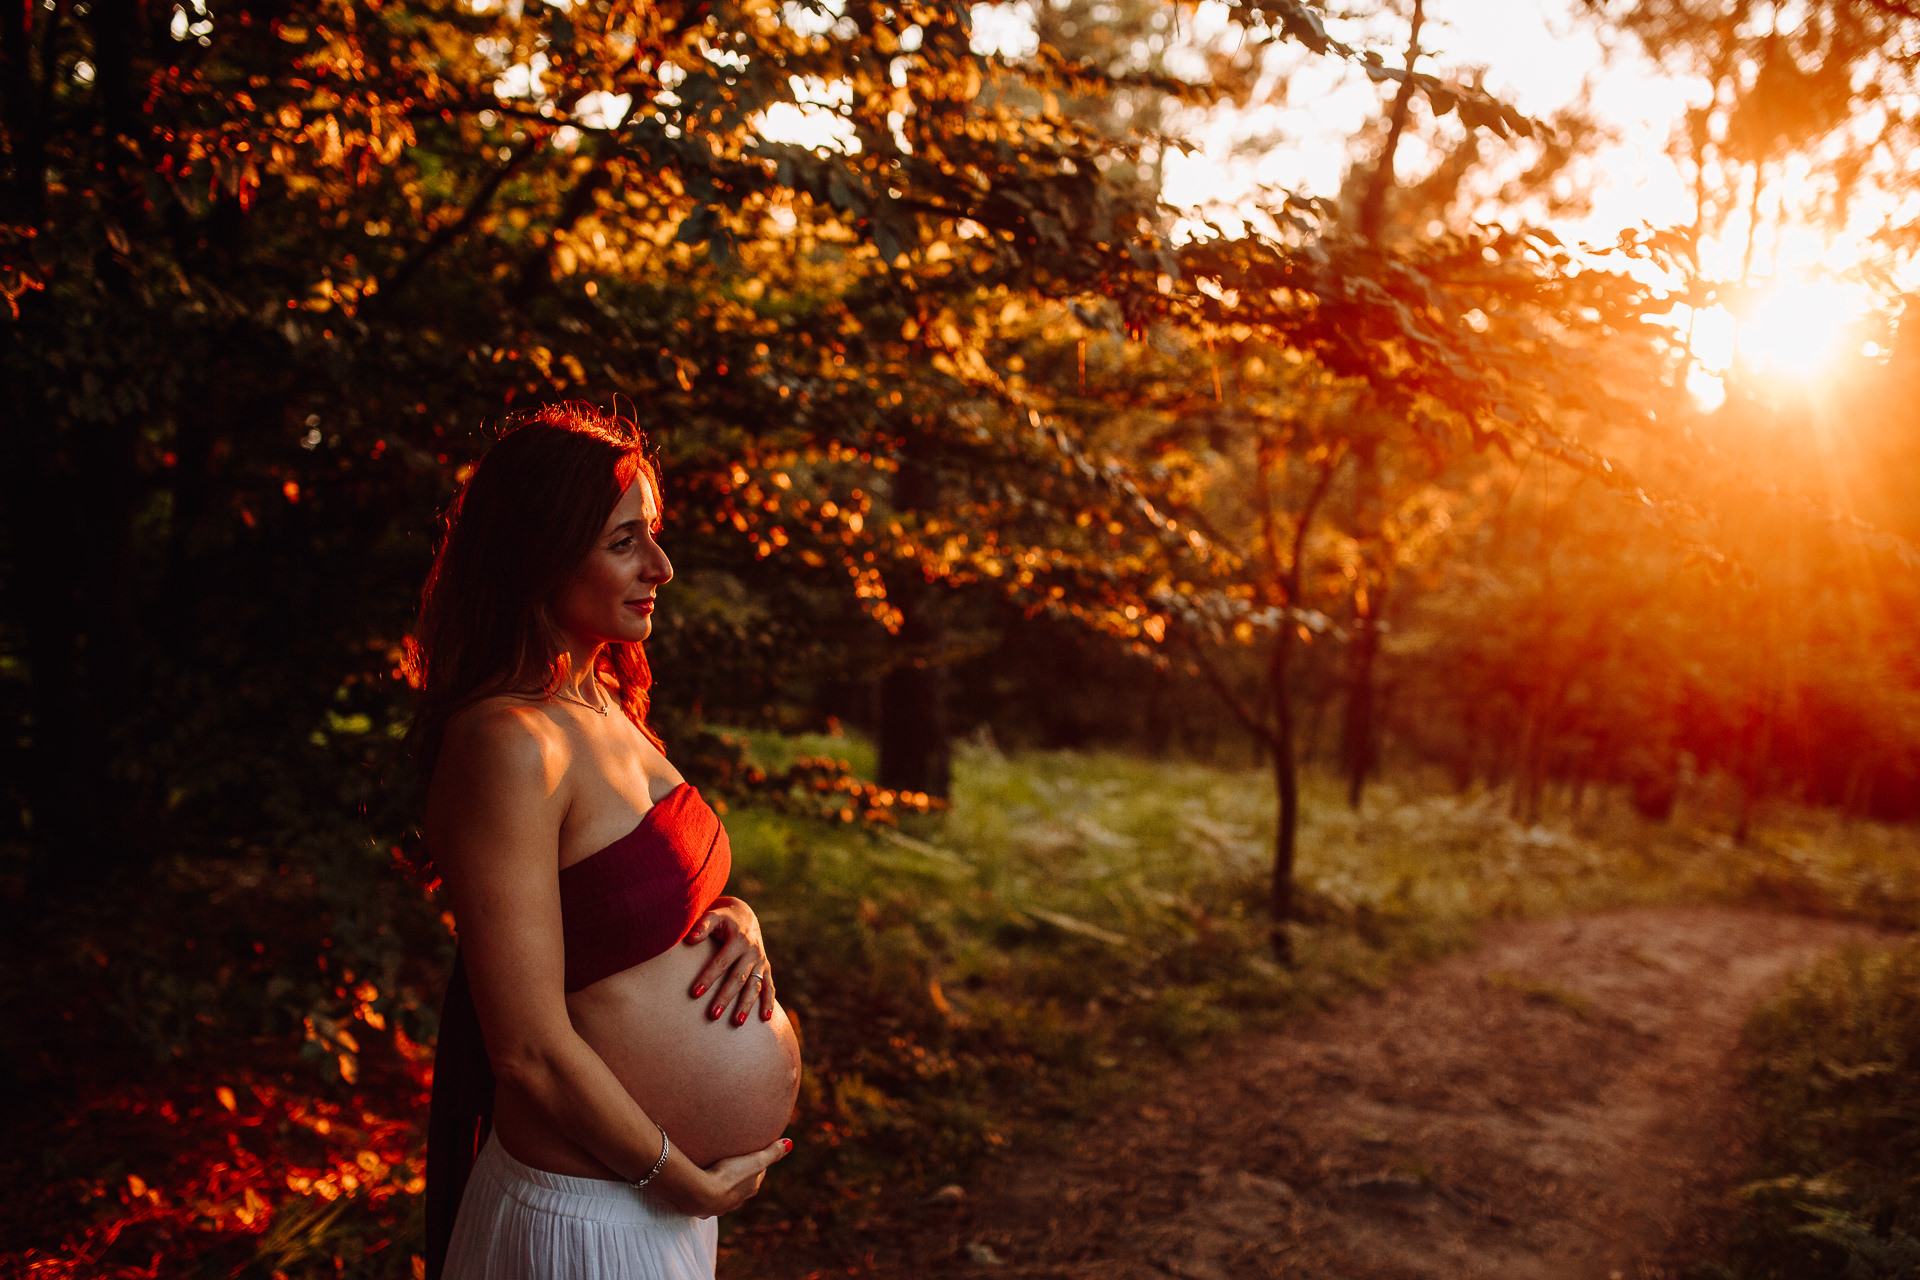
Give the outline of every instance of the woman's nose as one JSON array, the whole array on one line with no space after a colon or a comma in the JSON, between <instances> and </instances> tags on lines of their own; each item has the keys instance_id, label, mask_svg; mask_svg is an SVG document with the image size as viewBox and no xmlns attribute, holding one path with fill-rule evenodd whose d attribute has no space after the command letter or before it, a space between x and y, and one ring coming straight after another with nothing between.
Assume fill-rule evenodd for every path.
<instances>
[{"instance_id":1,"label":"woman's nose","mask_svg":"<svg viewBox=\"0 0 1920 1280\"><path fill-rule=\"evenodd\" d=\"M657 586L664 585L673 578L673 568L669 559L663 551L657 551L651 563L645 566L642 576L644 580Z\"/></svg>"}]
</instances>

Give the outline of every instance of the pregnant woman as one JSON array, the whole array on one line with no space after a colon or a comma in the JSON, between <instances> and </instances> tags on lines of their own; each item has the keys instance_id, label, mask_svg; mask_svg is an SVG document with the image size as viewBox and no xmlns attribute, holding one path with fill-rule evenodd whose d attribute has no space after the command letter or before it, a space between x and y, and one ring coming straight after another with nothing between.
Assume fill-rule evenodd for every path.
<instances>
[{"instance_id":1,"label":"pregnant woman","mask_svg":"<svg viewBox=\"0 0 1920 1280\"><path fill-rule=\"evenodd\" d=\"M624 421L578 405L544 408L492 446L457 499L423 598L411 661L421 690L414 740L429 781L425 836L457 922L459 944L437 1046L428 1149L428 1277L452 1280L712 1280L718 1215L740 1206L792 1144L782 1138L800 1082L797 1036L778 1003L756 916L745 902L721 896L731 867L728 838L715 813L669 762L646 722L650 674L642 648L671 565L658 542L662 495L639 432Z\"/></svg>"}]
</instances>

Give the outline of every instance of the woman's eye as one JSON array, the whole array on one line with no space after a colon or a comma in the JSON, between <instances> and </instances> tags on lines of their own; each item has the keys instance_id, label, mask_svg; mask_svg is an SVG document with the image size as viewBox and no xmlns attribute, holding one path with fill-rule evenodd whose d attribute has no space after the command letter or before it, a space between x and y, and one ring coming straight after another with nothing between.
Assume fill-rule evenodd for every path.
<instances>
[{"instance_id":1,"label":"woman's eye","mask_svg":"<svg viewBox=\"0 0 1920 1280\"><path fill-rule=\"evenodd\" d=\"M610 545L609 550L618 552L623 551L633 546L635 541L631 536L627 536L620 539Z\"/></svg>"}]
</instances>

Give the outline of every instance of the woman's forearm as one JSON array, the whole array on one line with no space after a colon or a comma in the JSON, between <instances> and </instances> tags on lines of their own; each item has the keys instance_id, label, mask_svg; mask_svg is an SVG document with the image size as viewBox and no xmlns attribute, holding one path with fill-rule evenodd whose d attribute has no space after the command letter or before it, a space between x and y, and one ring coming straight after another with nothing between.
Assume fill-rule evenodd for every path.
<instances>
[{"instance_id":1,"label":"woman's forearm","mask_svg":"<svg viewBox=\"0 0 1920 1280\"><path fill-rule=\"evenodd\" d=\"M663 1131L628 1092L598 1053L576 1034L568 1034L546 1045L527 1048L502 1075L503 1082L519 1090L553 1127L621 1179L631 1181L645 1178L659 1161ZM702 1189L703 1171L675 1148L650 1185L690 1207Z\"/></svg>"}]
</instances>

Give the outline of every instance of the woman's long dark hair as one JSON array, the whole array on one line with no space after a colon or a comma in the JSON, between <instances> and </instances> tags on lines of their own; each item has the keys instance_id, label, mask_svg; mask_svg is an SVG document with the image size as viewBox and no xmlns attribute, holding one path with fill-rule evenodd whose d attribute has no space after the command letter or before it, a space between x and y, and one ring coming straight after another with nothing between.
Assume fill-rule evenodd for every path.
<instances>
[{"instance_id":1,"label":"woman's long dark hair","mask_svg":"<svg viewBox=\"0 0 1920 1280\"><path fill-rule=\"evenodd\" d=\"M494 694L547 695L567 680L566 656L549 606L554 593L585 559L624 492L639 479L652 486L657 510L661 484L644 435L630 420L579 402L546 406L521 419L489 449L447 511L445 534L425 584L414 634L407 639L407 673L418 694L410 739L424 779L430 779L447 726L460 710ZM602 648L596 677L633 723L659 745L646 720L652 675L640 643L609 643Z\"/></svg>"}]
</instances>

